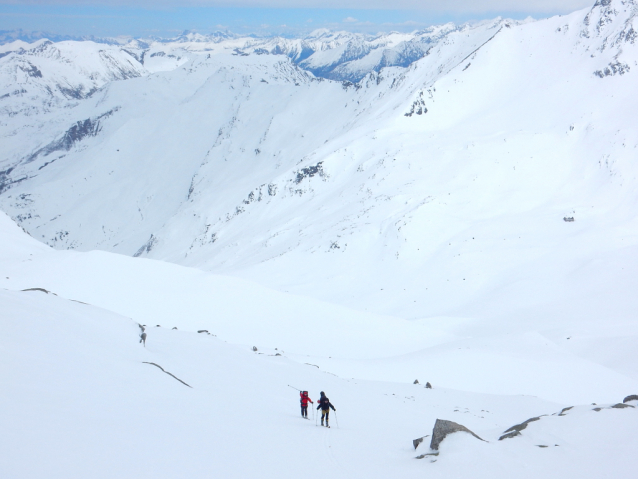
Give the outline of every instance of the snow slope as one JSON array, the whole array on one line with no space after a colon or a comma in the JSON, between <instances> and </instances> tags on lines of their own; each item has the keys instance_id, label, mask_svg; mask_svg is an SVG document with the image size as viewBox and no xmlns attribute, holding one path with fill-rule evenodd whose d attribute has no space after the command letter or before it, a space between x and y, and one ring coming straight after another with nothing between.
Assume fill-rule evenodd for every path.
<instances>
[{"instance_id":1,"label":"snow slope","mask_svg":"<svg viewBox=\"0 0 638 479\"><path fill-rule=\"evenodd\" d=\"M410 319L438 316L495 318L514 317L512 332L527 321L543 321L549 329L557 317L566 315L576 324L597 324L612 310L616 320L631 320L635 308L636 193L634 68L637 60L633 32L635 2L613 1L568 16L517 25L498 21L490 27L450 32L430 49L429 54L408 68L386 68L355 84L318 80L281 55L254 55L220 48L215 54L193 58L176 70L111 83L90 99L37 120L38 127L18 127L9 119L3 127L2 208L33 235L56 248L99 249L160 259L239 277L353 309Z\"/></svg>"},{"instance_id":2,"label":"snow slope","mask_svg":"<svg viewBox=\"0 0 638 479\"><path fill-rule=\"evenodd\" d=\"M304 471L305 477L446 477L471 474L477 477L510 477L513 469L522 477L566 477L595 478L608 474L627 479L635 468L635 429L638 419L636 408L614 409L612 403L563 409L572 404L550 402L531 396L489 394L442 388L434 381L434 390L400 379L399 371L405 364L396 364L394 381L366 381L337 375L281 348L255 351L245 345L227 343L223 337L189 331L195 302L203 309L209 306L207 295L188 295L178 287L195 274L200 284L215 282L217 311L196 318L230 333L223 320L233 323L236 337L263 336L258 324L266 320L282 341L301 341L310 333L289 328L286 320L264 317L263 302L283 312L297 300L281 293L259 297L260 287L213 275L151 260L121 257L110 253L55 252L25 235L5 216L0 214L0 267L4 284L0 292L0 316L2 361L0 416L7 432L0 441L4 453L0 466L2 477L172 477L184 475L191 477L286 477ZM327 314L324 326L339 320L346 335L336 335L315 345L326 354L352 356L374 342L374 329L353 341L347 334L350 329L363 328L356 319L334 316L334 305L311 304L304 315L321 308ZM310 390L313 399L324 389L339 412L332 415L330 430L298 417L297 393L288 384ZM414 457L428 452L428 439L414 452L411 440L429 434L436 418L452 419L475 431L486 443L458 433L444 440L437 455L418 462ZM139 319L171 319L180 329L148 325L146 348L139 343ZM498 441L507 428L539 415L540 419L529 424L520 437ZM501 359L491 373L507 381L509 361ZM569 377L555 385L562 395L575 397ZM233 311L224 309L222 295L229 303L246 302L250 307ZM396 320L386 334L407 343ZM609 372L601 379L591 367L587 381L610 380ZM376 344L378 354L391 352L393 344ZM572 357L570 376L579 373L579 361ZM153 308L153 302L174 306L171 312ZM372 370L379 366L376 361L359 360ZM450 361L447 374L464 365ZM144 277L150 281L131 286L128 282ZM65 293L36 289L46 285ZM535 360L551 362L542 352ZM391 319L377 318L380 328ZM104 307L87 304L89 298ZM636 387L625 379L624 388ZM536 375L547 372L535 367ZM511 354L502 348L503 358Z\"/></svg>"}]
</instances>

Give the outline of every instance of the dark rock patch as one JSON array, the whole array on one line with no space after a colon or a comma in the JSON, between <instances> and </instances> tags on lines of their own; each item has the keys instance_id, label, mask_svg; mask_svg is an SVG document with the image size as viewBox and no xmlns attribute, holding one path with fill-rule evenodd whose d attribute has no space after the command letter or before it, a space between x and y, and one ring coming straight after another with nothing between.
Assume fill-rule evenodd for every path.
<instances>
[{"instance_id":1,"label":"dark rock patch","mask_svg":"<svg viewBox=\"0 0 638 479\"><path fill-rule=\"evenodd\" d=\"M446 420L437 419L433 431L430 446L431 450L438 451L440 443L449 435L458 432L465 432L470 434L480 440L485 441L466 427L454 422Z\"/></svg>"},{"instance_id":2,"label":"dark rock patch","mask_svg":"<svg viewBox=\"0 0 638 479\"><path fill-rule=\"evenodd\" d=\"M325 177L326 175L323 169L323 162L320 162L315 165L310 166L302 169L298 171L295 179L295 183L298 184L305 178L309 178L313 177L317 175L321 177Z\"/></svg>"},{"instance_id":3,"label":"dark rock patch","mask_svg":"<svg viewBox=\"0 0 638 479\"><path fill-rule=\"evenodd\" d=\"M177 380L181 383L185 385L190 388L192 388L192 387L177 377L171 373L163 369L162 367L155 363L149 362L144 362L142 363L153 365L160 369L161 370L165 373L169 375Z\"/></svg>"},{"instance_id":4,"label":"dark rock patch","mask_svg":"<svg viewBox=\"0 0 638 479\"><path fill-rule=\"evenodd\" d=\"M438 456L439 454L438 450L437 452L430 453L426 453L418 456L415 458L419 459L422 459L428 456Z\"/></svg>"},{"instance_id":5,"label":"dark rock patch","mask_svg":"<svg viewBox=\"0 0 638 479\"><path fill-rule=\"evenodd\" d=\"M44 292L44 293L48 294L50 293L56 295L55 293L51 293L51 292L43 288L30 288L22 290L23 292L36 291Z\"/></svg>"},{"instance_id":6,"label":"dark rock patch","mask_svg":"<svg viewBox=\"0 0 638 479\"><path fill-rule=\"evenodd\" d=\"M148 241L142 246L141 246L133 256L135 257L139 257L143 254L145 253L149 253L157 242L157 239L152 233Z\"/></svg>"},{"instance_id":7,"label":"dark rock patch","mask_svg":"<svg viewBox=\"0 0 638 479\"><path fill-rule=\"evenodd\" d=\"M634 408L634 406L628 404L622 403L617 403L619 404L612 405L611 408L621 409L624 408Z\"/></svg>"},{"instance_id":8,"label":"dark rock patch","mask_svg":"<svg viewBox=\"0 0 638 479\"><path fill-rule=\"evenodd\" d=\"M40 156L47 156L56 151L68 151L77 143L87 138L97 136L102 129L102 121L115 113L120 108L116 108L96 117L78 121L67 130L61 138L39 149L25 159L25 163L29 163L35 160Z\"/></svg>"},{"instance_id":9,"label":"dark rock patch","mask_svg":"<svg viewBox=\"0 0 638 479\"><path fill-rule=\"evenodd\" d=\"M429 437L429 435L427 435L420 438L416 439L413 440L413 445L415 449L423 442L425 438Z\"/></svg>"},{"instance_id":10,"label":"dark rock patch","mask_svg":"<svg viewBox=\"0 0 638 479\"><path fill-rule=\"evenodd\" d=\"M509 433L505 434L500 437L499 436L499 441L506 439L511 438L518 436L522 435L521 434L520 432L515 430L516 431L512 431Z\"/></svg>"},{"instance_id":11,"label":"dark rock patch","mask_svg":"<svg viewBox=\"0 0 638 479\"><path fill-rule=\"evenodd\" d=\"M569 407L567 407L562 409L558 416L563 416L567 415L565 413L570 410L573 409L573 406Z\"/></svg>"},{"instance_id":12,"label":"dark rock patch","mask_svg":"<svg viewBox=\"0 0 638 479\"><path fill-rule=\"evenodd\" d=\"M624 398L623 403L626 403L630 401L634 400L638 401L638 395L631 395Z\"/></svg>"},{"instance_id":13,"label":"dark rock patch","mask_svg":"<svg viewBox=\"0 0 638 479\"><path fill-rule=\"evenodd\" d=\"M525 429L528 425L529 423L534 422L540 420L540 417L534 417L527 420L522 423L515 425L503 432L506 433L513 431L517 431L520 432Z\"/></svg>"},{"instance_id":14,"label":"dark rock patch","mask_svg":"<svg viewBox=\"0 0 638 479\"><path fill-rule=\"evenodd\" d=\"M522 430L526 429L529 423L534 422L540 420L540 417L535 417L527 420L522 423L513 426L506 430L503 435L499 439L499 441L505 439L512 438L518 436Z\"/></svg>"}]
</instances>

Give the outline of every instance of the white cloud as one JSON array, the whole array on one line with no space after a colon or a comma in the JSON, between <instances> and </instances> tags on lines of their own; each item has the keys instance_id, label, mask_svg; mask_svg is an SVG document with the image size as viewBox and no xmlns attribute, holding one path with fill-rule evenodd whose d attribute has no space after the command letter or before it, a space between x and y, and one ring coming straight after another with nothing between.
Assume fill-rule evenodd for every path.
<instances>
[{"instance_id":1,"label":"white cloud","mask_svg":"<svg viewBox=\"0 0 638 479\"><path fill-rule=\"evenodd\" d=\"M352 17L348 17L342 20L344 21L342 22L347 23L353 23L358 21L358 20Z\"/></svg>"}]
</instances>

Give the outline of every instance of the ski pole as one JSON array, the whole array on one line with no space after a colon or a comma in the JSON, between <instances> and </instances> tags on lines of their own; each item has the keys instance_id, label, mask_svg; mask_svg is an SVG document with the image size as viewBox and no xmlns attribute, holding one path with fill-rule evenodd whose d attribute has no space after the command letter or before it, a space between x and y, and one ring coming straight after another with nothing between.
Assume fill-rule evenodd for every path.
<instances>
[{"instance_id":1,"label":"ski pole","mask_svg":"<svg viewBox=\"0 0 638 479\"><path fill-rule=\"evenodd\" d=\"M337 425L337 428L339 428L338 417L337 412L336 414L336 410L333 412L335 413L335 417Z\"/></svg>"},{"instance_id":2,"label":"ski pole","mask_svg":"<svg viewBox=\"0 0 638 479\"><path fill-rule=\"evenodd\" d=\"M290 385L287 386L291 388L292 388L300 392L301 392L301 390Z\"/></svg>"}]
</instances>

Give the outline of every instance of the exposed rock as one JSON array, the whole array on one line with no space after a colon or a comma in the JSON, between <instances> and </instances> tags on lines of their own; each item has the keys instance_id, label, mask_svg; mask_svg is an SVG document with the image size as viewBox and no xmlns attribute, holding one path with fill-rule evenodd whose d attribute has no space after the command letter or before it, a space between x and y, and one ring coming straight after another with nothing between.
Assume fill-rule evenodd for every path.
<instances>
[{"instance_id":1,"label":"exposed rock","mask_svg":"<svg viewBox=\"0 0 638 479\"><path fill-rule=\"evenodd\" d=\"M483 442L484 440L464 426L454 422L446 420L437 419L433 429L433 432L430 447L433 450L438 451L440 443L450 434L457 432L466 432Z\"/></svg>"},{"instance_id":2,"label":"exposed rock","mask_svg":"<svg viewBox=\"0 0 638 479\"><path fill-rule=\"evenodd\" d=\"M425 386L425 388L432 389L432 386L428 381Z\"/></svg>"},{"instance_id":3,"label":"exposed rock","mask_svg":"<svg viewBox=\"0 0 638 479\"><path fill-rule=\"evenodd\" d=\"M638 395L631 395L624 398L623 403L627 403L627 402L635 400L638 401Z\"/></svg>"},{"instance_id":4,"label":"exposed rock","mask_svg":"<svg viewBox=\"0 0 638 479\"><path fill-rule=\"evenodd\" d=\"M145 253L149 253L157 242L157 239L152 233L148 241L142 246L141 246L133 256L138 257Z\"/></svg>"},{"instance_id":5,"label":"exposed rock","mask_svg":"<svg viewBox=\"0 0 638 479\"><path fill-rule=\"evenodd\" d=\"M607 67L602 70L598 70L593 73L600 78L604 78L608 76L620 75L624 75L630 71L630 66L619 62L609 63Z\"/></svg>"},{"instance_id":6,"label":"exposed rock","mask_svg":"<svg viewBox=\"0 0 638 479\"><path fill-rule=\"evenodd\" d=\"M196 332L201 333L208 333L208 331L206 330L199 330Z\"/></svg>"},{"instance_id":7,"label":"exposed rock","mask_svg":"<svg viewBox=\"0 0 638 479\"><path fill-rule=\"evenodd\" d=\"M43 288L29 288L27 289L22 290L23 292L36 291L44 292L44 293L48 294L51 292ZM55 293L51 293L54 294L55 296Z\"/></svg>"},{"instance_id":8,"label":"exposed rock","mask_svg":"<svg viewBox=\"0 0 638 479\"><path fill-rule=\"evenodd\" d=\"M254 345L252 349L254 352L258 351L258 348L255 346Z\"/></svg>"},{"instance_id":9,"label":"exposed rock","mask_svg":"<svg viewBox=\"0 0 638 479\"><path fill-rule=\"evenodd\" d=\"M412 383L415 384L420 384L418 380L419 379L414 379L416 380Z\"/></svg>"},{"instance_id":10,"label":"exposed rock","mask_svg":"<svg viewBox=\"0 0 638 479\"><path fill-rule=\"evenodd\" d=\"M149 364L155 366L167 374L186 386L190 388L192 388L192 386L191 386L171 373L165 370L159 365L155 363L151 362L144 362L142 363Z\"/></svg>"},{"instance_id":11,"label":"exposed rock","mask_svg":"<svg viewBox=\"0 0 638 479\"><path fill-rule=\"evenodd\" d=\"M309 178L313 177L317 175L325 179L326 175L323 169L323 160L315 165L310 166L302 169L298 171L295 179L295 183L298 184L305 178Z\"/></svg>"},{"instance_id":12,"label":"exposed rock","mask_svg":"<svg viewBox=\"0 0 638 479\"><path fill-rule=\"evenodd\" d=\"M423 442L425 438L429 437L429 435L427 435L420 438L416 439L413 440L413 445L415 449Z\"/></svg>"},{"instance_id":13,"label":"exposed rock","mask_svg":"<svg viewBox=\"0 0 638 479\"><path fill-rule=\"evenodd\" d=\"M558 416L562 416L566 415L565 413L573 408L573 406L569 407L567 407L562 409Z\"/></svg>"},{"instance_id":14,"label":"exposed rock","mask_svg":"<svg viewBox=\"0 0 638 479\"><path fill-rule=\"evenodd\" d=\"M513 431L517 431L519 432L525 429L529 423L534 422L540 420L540 416L538 417L534 417L527 420L522 423L513 426L503 432L506 433Z\"/></svg>"},{"instance_id":15,"label":"exposed rock","mask_svg":"<svg viewBox=\"0 0 638 479\"><path fill-rule=\"evenodd\" d=\"M627 404L623 403L619 403L612 406L610 407L613 408L621 409L624 408L634 408L634 406Z\"/></svg>"},{"instance_id":16,"label":"exposed rock","mask_svg":"<svg viewBox=\"0 0 638 479\"><path fill-rule=\"evenodd\" d=\"M527 420L522 423L513 426L506 430L503 435L499 439L499 441L504 439L516 437L521 434L519 433L526 428L529 423L540 420L540 417L535 417ZM565 408L568 409L570 408Z\"/></svg>"},{"instance_id":17,"label":"exposed rock","mask_svg":"<svg viewBox=\"0 0 638 479\"><path fill-rule=\"evenodd\" d=\"M422 459L428 456L438 456L439 454L438 450L437 452L429 453L425 453L416 457L418 459Z\"/></svg>"},{"instance_id":18,"label":"exposed rock","mask_svg":"<svg viewBox=\"0 0 638 479\"><path fill-rule=\"evenodd\" d=\"M500 442L501 440L515 437L521 435L521 433L520 432L515 430L516 431L512 431L509 433L505 434L498 438Z\"/></svg>"},{"instance_id":19,"label":"exposed rock","mask_svg":"<svg viewBox=\"0 0 638 479\"><path fill-rule=\"evenodd\" d=\"M64 134L61 138L50 143L44 147L39 149L26 158L26 164L35 160L40 156L47 156L56 151L69 151L75 145L87 138L96 136L101 132L104 121L118 111L120 108L115 108L96 117L89 118L81 121L76 121ZM84 98L81 94L78 98Z\"/></svg>"}]
</instances>

